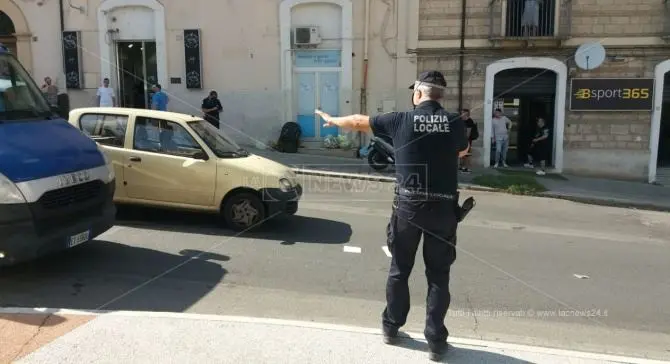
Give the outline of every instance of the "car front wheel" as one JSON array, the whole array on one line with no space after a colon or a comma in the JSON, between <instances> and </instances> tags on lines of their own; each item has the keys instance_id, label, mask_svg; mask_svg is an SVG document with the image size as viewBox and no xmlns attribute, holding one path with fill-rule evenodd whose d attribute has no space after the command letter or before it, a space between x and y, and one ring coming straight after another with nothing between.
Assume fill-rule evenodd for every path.
<instances>
[{"instance_id":1,"label":"car front wheel","mask_svg":"<svg viewBox=\"0 0 670 364\"><path fill-rule=\"evenodd\" d=\"M244 192L235 195L226 200L222 208L222 213L226 224L231 228L237 231L247 230L257 226L265 220L265 208L260 198L253 194Z\"/></svg>"}]
</instances>

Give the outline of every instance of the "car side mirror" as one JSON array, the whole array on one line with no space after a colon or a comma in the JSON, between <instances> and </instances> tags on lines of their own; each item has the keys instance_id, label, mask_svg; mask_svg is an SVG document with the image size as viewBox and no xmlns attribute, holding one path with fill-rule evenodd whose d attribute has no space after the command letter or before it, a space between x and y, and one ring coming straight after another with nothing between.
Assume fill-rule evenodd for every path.
<instances>
[{"instance_id":1,"label":"car side mirror","mask_svg":"<svg viewBox=\"0 0 670 364\"><path fill-rule=\"evenodd\" d=\"M201 150L197 152L192 155L192 158L195 159L205 160L205 161L209 159L209 157L206 152L205 152Z\"/></svg>"}]
</instances>

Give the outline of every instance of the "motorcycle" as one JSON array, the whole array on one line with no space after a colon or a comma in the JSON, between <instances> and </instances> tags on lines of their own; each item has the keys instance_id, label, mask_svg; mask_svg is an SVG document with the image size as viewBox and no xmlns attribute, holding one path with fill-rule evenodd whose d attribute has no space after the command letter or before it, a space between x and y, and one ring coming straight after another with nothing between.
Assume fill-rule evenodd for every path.
<instances>
[{"instance_id":1,"label":"motorcycle","mask_svg":"<svg viewBox=\"0 0 670 364\"><path fill-rule=\"evenodd\" d=\"M395 163L394 151L391 138L385 137L372 136L368 149L368 153L367 157L370 167L377 171L385 170L390 165L394 165Z\"/></svg>"}]
</instances>

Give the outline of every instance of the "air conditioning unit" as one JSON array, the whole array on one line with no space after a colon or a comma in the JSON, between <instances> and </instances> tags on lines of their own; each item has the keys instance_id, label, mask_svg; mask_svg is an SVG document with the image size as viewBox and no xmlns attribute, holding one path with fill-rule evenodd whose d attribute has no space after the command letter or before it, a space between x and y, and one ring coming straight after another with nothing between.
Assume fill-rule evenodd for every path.
<instances>
[{"instance_id":1,"label":"air conditioning unit","mask_svg":"<svg viewBox=\"0 0 670 364\"><path fill-rule=\"evenodd\" d=\"M293 44L297 46L304 46L317 45L321 43L321 39L318 27L314 26L305 26L303 27L297 27L293 28Z\"/></svg>"}]
</instances>

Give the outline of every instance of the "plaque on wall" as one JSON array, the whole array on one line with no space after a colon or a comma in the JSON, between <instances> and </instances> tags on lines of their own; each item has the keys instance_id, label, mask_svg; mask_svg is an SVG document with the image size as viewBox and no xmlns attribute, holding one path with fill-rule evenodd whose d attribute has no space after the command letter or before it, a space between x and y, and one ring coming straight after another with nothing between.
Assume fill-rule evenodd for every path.
<instances>
[{"instance_id":1,"label":"plaque on wall","mask_svg":"<svg viewBox=\"0 0 670 364\"><path fill-rule=\"evenodd\" d=\"M202 81L201 43L201 33L199 29L186 29L184 32L183 43L184 41L185 67L185 81L187 89L199 89L203 88Z\"/></svg>"},{"instance_id":2,"label":"plaque on wall","mask_svg":"<svg viewBox=\"0 0 670 364\"><path fill-rule=\"evenodd\" d=\"M66 80L66 87L69 89L79 89L83 88L82 66L81 63L82 58L81 55L81 34L77 31L64 31L62 34L63 60Z\"/></svg>"}]
</instances>

